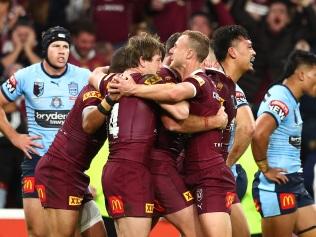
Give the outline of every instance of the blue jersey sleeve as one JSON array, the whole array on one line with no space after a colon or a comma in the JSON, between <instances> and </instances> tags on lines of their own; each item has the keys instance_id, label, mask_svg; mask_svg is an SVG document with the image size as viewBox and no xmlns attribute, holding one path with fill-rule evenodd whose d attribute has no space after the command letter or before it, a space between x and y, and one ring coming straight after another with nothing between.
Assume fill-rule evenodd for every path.
<instances>
[{"instance_id":1,"label":"blue jersey sleeve","mask_svg":"<svg viewBox=\"0 0 316 237\"><path fill-rule=\"evenodd\" d=\"M248 102L244 93L242 89L236 84L236 92L235 96L236 98L237 108L242 107L240 106L248 105Z\"/></svg>"},{"instance_id":2,"label":"blue jersey sleeve","mask_svg":"<svg viewBox=\"0 0 316 237\"><path fill-rule=\"evenodd\" d=\"M286 93L284 93L285 87L277 85L275 86L274 86L269 90L265 96L264 100L262 102L258 111L258 118L261 114L266 113L272 115L275 120L277 124L277 126L288 116L289 112L289 108L291 104L291 102L288 97Z\"/></svg>"},{"instance_id":3,"label":"blue jersey sleeve","mask_svg":"<svg viewBox=\"0 0 316 237\"><path fill-rule=\"evenodd\" d=\"M24 79L25 77L23 76L24 72L24 70L22 69L13 75L3 83L1 87L1 91L8 101L13 101L23 94L23 89Z\"/></svg>"}]
</instances>

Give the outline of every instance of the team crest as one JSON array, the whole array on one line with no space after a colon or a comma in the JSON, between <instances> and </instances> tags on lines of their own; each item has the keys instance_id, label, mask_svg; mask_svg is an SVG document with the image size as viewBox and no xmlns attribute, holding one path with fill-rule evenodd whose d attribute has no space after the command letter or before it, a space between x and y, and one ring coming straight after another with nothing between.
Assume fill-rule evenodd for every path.
<instances>
[{"instance_id":1,"label":"team crest","mask_svg":"<svg viewBox=\"0 0 316 237\"><path fill-rule=\"evenodd\" d=\"M68 84L69 94L73 96L79 95L78 94L78 84L74 82L70 82L72 83Z\"/></svg>"},{"instance_id":2,"label":"team crest","mask_svg":"<svg viewBox=\"0 0 316 237\"><path fill-rule=\"evenodd\" d=\"M33 90L33 94L38 97L42 96L44 92L44 82L34 82Z\"/></svg>"}]
</instances>

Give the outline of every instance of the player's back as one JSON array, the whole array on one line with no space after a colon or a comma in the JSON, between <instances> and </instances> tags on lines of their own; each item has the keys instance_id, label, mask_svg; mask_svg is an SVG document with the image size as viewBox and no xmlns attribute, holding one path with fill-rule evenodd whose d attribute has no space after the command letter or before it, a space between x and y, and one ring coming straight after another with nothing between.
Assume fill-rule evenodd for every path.
<instances>
[{"instance_id":1,"label":"player's back","mask_svg":"<svg viewBox=\"0 0 316 237\"><path fill-rule=\"evenodd\" d=\"M68 115L63 126L58 132L53 142L45 156L50 156L55 158L53 159L67 159L71 163L75 165L74 167L83 171L88 169L92 160L107 138L106 127L106 123L104 123L96 133L91 135L84 132L82 126L82 112L85 107L98 105L102 99L100 92L96 91L92 86L86 85L82 90L77 98L74 106Z\"/></svg>"},{"instance_id":2,"label":"player's back","mask_svg":"<svg viewBox=\"0 0 316 237\"><path fill-rule=\"evenodd\" d=\"M222 104L225 108L225 111L228 116L228 122L226 127L223 132L222 147L222 153L224 157L224 159L226 159L228 155L228 148L230 140L230 135L233 129L235 123L236 111L237 113L236 106L236 102L235 95L236 85L233 80L224 74L225 73L216 69L208 68L207 70L206 68L206 73L213 82L215 83L216 89L218 93L222 100Z\"/></svg>"},{"instance_id":3,"label":"player's back","mask_svg":"<svg viewBox=\"0 0 316 237\"><path fill-rule=\"evenodd\" d=\"M186 150L186 156L184 165L186 173L189 173L208 168L224 162L223 158L221 154L221 149L222 131L218 129L215 129L207 131L192 134L187 143ZM183 81L191 82L195 87L197 91L196 96L189 100L190 104L190 114L201 116L209 116L216 115L220 107L220 98L217 92L214 84L210 82L206 74L201 71L197 71L196 73L192 74L187 78Z\"/></svg>"},{"instance_id":4,"label":"player's back","mask_svg":"<svg viewBox=\"0 0 316 237\"><path fill-rule=\"evenodd\" d=\"M157 106L151 101L142 99L135 97L123 97L113 106L108 124L109 138L109 150L110 148L109 162L121 160L129 160L141 163L148 164L150 151L152 147L152 145L156 138L157 112ZM131 76L137 84L142 84L155 83L156 78L146 79L146 77L138 73L133 73Z\"/></svg>"}]
</instances>

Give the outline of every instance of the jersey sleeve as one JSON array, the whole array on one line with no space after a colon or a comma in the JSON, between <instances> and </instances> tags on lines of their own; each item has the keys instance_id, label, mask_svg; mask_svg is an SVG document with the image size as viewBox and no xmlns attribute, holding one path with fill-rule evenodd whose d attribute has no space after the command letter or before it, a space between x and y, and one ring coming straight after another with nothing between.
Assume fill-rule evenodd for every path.
<instances>
[{"instance_id":1,"label":"jersey sleeve","mask_svg":"<svg viewBox=\"0 0 316 237\"><path fill-rule=\"evenodd\" d=\"M95 90L92 90L84 92L82 98L84 106L83 106L84 108L90 106L96 106L100 103L103 98L103 97L99 91Z\"/></svg>"},{"instance_id":2,"label":"jersey sleeve","mask_svg":"<svg viewBox=\"0 0 316 237\"><path fill-rule=\"evenodd\" d=\"M21 70L13 75L8 79L1 85L1 90L3 94L6 98L7 100L12 102L13 101L17 99L18 97L22 95L23 91L24 80L23 73L21 73Z\"/></svg>"},{"instance_id":3,"label":"jersey sleeve","mask_svg":"<svg viewBox=\"0 0 316 237\"><path fill-rule=\"evenodd\" d=\"M267 113L271 115L275 120L277 124L277 126L286 118L289 113L289 108L290 102L286 95L280 86L276 86L272 88L271 88L267 93L259 108L258 113L258 118L262 113Z\"/></svg>"},{"instance_id":4,"label":"jersey sleeve","mask_svg":"<svg viewBox=\"0 0 316 237\"><path fill-rule=\"evenodd\" d=\"M236 94L235 92L236 102L237 108L241 107L245 105L249 105L245 95L242 89L236 84Z\"/></svg>"},{"instance_id":5,"label":"jersey sleeve","mask_svg":"<svg viewBox=\"0 0 316 237\"><path fill-rule=\"evenodd\" d=\"M202 91L201 87L206 83L204 79L201 77L197 75L193 75L195 76L190 76L190 77L185 79L184 82L188 82L191 83L195 91L194 95L198 94Z\"/></svg>"}]
</instances>

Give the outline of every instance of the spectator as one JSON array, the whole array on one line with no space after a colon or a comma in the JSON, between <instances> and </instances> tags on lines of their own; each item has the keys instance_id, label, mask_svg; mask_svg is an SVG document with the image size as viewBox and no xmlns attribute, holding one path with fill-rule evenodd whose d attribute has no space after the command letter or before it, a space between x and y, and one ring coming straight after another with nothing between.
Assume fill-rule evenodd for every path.
<instances>
[{"instance_id":1,"label":"spectator","mask_svg":"<svg viewBox=\"0 0 316 237\"><path fill-rule=\"evenodd\" d=\"M14 63L20 63L25 67L38 62L42 59L38 55L38 50L36 49L37 43L34 29L31 22L28 18L24 17L20 17L13 29L11 35L11 39L3 43L2 52L4 54L4 58L2 59L2 63L5 67Z\"/></svg>"},{"instance_id":2,"label":"spectator","mask_svg":"<svg viewBox=\"0 0 316 237\"><path fill-rule=\"evenodd\" d=\"M275 0L270 2L268 14L260 20L255 19L245 10L246 0L235 0L231 10L236 22L243 25L247 28L253 39L255 49L257 53L255 64L255 74L248 75L240 82L240 86L243 87L247 96L251 102L256 102L261 100L269 83L277 81L280 78L284 62L287 56L293 48L299 38L310 38L309 40L315 39L316 23L316 17L310 0L304 1L297 1L294 5L282 0ZM295 8L300 8L302 12L298 12ZM293 15L291 15L292 10L295 10ZM257 93L261 91L263 93Z\"/></svg>"},{"instance_id":3,"label":"spectator","mask_svg":"<svg viewBox=\"0 0 316 237\"><path fill-rule=\"evenodd\" d=\"M132 26L136 20L136 16L142 14L145 4L145 0L134 0L130 1L124 0L111 0L107 1L101 0L93 0L91 6L93 20L95 22L96 30L97 41L106 41L112 43L115 47L119 47L121 45L127 40L130 30Z\"/></svg>"},{"instance_id":4,"label":"spectator","mask_svg":"<svg viewBox=\"0 0 316 237\"><path fill-rule=\"evenodd\" d=\"M153 14L153 25L154 29L160 37L162 41L166 41L170 35L176 32L181 32L187 29L187 24L190 16L194 13L202 10L204 5L204 0L190 0L186 1L182 0L175 1L175 0L168 1L158 0L151 0L150 4L150 8Z\"/></svg>"},{"instance_id":5,"label":"spectator","mask_svg":"<svg viewBox=\"0 0 316 237\"><path fill-rule=\"evenodd\" d=\"M105 57L101 56L95 49L96 45L96 41L95 28L91 21L84 20L82 21L78 21L74 23L73 34L73 44L70 49L70 53L69 62L73 64L78 66L87 68L92 71L94 68L106 65L108 62L105 61Z\"/></svg>"}]
</instances>

